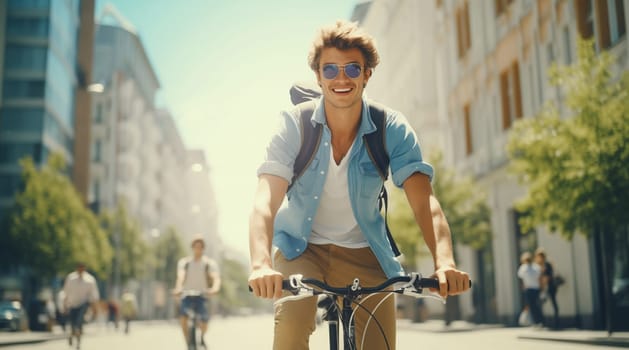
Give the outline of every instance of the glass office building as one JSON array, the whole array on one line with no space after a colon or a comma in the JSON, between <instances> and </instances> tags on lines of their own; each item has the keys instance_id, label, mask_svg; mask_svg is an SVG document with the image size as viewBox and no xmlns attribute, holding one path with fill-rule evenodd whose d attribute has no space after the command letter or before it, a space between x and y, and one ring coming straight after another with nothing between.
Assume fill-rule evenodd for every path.
<instances>
[{"instance_id":1,"label":"glass office building","mask_svg":"<svg viewBox=\"0 0 629 350\"><path fill-rule=\"evenodd\" d=\"M6 213L20 184L20 159L29 156L38 164L44 163L51 152L61 152L71 168L73 161L75 87L77 83L77 39L79 24L79 0L0 0L0 187L0 217Z\"/></svg>"}]
</instances>

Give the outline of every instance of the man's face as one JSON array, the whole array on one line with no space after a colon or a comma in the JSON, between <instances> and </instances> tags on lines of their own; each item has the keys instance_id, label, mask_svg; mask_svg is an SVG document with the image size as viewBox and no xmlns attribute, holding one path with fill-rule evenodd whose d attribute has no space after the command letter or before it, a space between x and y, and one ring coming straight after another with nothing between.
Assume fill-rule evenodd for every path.
<instances>
[{"instance_id":1,"label":"man's face","mask_svg":"<svg viewBox=\"0 0 629 350\"><path fill-rule=\"evenodd\" d=\"M317 79L321 87L326 102L337 108L349 108L361 102L364 88L371 74L371 70L366 70L364 64L364 58L360 50L356 48L345 50L341 50L332 47L322 49L317 75ZM336 64L338 67L338 73L335 77L330 79L325 76L324 72L327 64ZM346 71L347 65L352 63L357 63L360 68L360 74L355 78L350 77Z\"/></svg>"},{"instance_id":2,"label":"man's face","mask_svg":"<svg viewBox=\"0 0 629 350\"><path fill-rule=\"evenodd\" d=\"M198 257L202 256L204 248L204 244L200 242L195 242L192 248L194 256Z\"/></svg>"}]
</instances>

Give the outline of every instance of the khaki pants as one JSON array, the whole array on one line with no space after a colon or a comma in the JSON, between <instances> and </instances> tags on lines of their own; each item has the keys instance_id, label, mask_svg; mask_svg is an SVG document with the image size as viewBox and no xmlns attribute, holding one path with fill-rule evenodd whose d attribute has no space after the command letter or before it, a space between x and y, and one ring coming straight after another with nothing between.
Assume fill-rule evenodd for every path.
<instances>
[{"instance_id":1,"label":"khaki pants","mask_svg":"<svg viewBox=\"0 0 629 350\"><path fill-rule=\"evenodd\" d=\"M278 251L275 255L274 265L276 270L282 273L286 279L290 274L301 274L306 278L313 278L321 280L332 286L345 286L351 284L354 278L359 278L362 286L369 287L379 285L387 279L376 258L370 248L351 249L332 245L317 245L309 244L307 250L296 259L289 261ZM276 306L275 315L274 350L296 350L309 349L309 337L315 329L316 297L294 301L287 301ZM378 294L362 299L360 303L368 310L375 313L375 317L383 328L390 349L394 350L396 337L395 310L395 297L390 294ZM382 350L387 348L383 335L376 321L360 307L355 314L355 337L358 350ZM339 330L342 335L341 326L339 322ZM382 304L377 306L383 300Z\"/></svg>"}]
</instances>

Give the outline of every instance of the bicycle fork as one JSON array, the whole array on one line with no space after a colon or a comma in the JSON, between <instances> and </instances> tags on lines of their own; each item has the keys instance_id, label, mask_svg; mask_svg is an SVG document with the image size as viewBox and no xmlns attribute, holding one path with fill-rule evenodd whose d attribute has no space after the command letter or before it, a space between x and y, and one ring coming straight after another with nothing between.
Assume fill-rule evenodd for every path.
<instances>
[{"instance_id":1,"label":"bicycle fork","mask_svg":"<svg viewBox=\"0 0 629 350\"><path fill-rule=\"evenodd\" d=\"M355 327L354 322L350 322L353 310L352 309L352 300L349 298L343 298L342 318L343 322L342 321L344 336L344 350L355 350ZM339 310L337 306L337 300L331 300L331 305L327 306L326 312L324 320L328 322L330 350L339 350L339 339L340 335L339 330Z\"/></svg>"}]
</instances>

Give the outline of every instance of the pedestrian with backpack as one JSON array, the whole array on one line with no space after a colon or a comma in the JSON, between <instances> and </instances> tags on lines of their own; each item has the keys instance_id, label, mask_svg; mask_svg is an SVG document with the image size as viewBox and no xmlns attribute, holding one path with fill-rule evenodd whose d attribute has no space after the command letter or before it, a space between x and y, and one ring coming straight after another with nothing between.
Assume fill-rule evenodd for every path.
<instances>
[{"instance_id":1,"label":"pedestrian with backpack","mask_svg":"<svg viewBox=\"0 0 629 350\"><path fill-rule=\"evenodd\" d=\"M184 339L188 342L189 338L188 317L188 309L194 310L194 313L200 316L201 345L206 348L204 336L207 331L210 316L208 308L208 297L218 293L221 286L221 280L217 263L215 261L204 255L205 243L204 239L200 236L196 236L191 242L192 255L179 260L177 267L177 279L174 294L178 296L182 295L186 295L182 298L179 309L180 321L183 331ZM199 295L187 295L187 292L194 292Z\"/></svg>"},{"instance_id":2,"label":"pedestrian with backpack","mask_svg":"<svg viewBox=\"0 0 629 350\"><path fill-rule=\"evenodd\" d=\"M317 79L318 88L312 89L297 87L290 91L293 97L301 92L304 100L315 99L298 104L293 110L282 112L280 126L267 147L265 160L258 169L258 182L250 224L251 272L248 283L257 297L278 298L282 296L281 279L297 273L337 286L350 285L356 276L364 286L375 286L388 278L405 274L397 258L398 252L379 208L387 202L383 184L391 171L394 185L404 188L418 225L433 256L436 277L440 280L439 292L443 297L464 292L469 288L469 275L456 269L448 224L430 185L434 170L423 159L416 135L403 114L364 98L363 92L379 61L379 57L372 38L354 23L339 21L333 25L320 29L307 60ZM309 337L315 327L316 297L276 305L275 313L274 349L308 349ZM395 300L387 295L375 295L361 302L365 308L373 311L376 322L360 307L355 314L357 349L387 349L384 339L395 339ZM272 255L272 245L279 249ZM390 349L395 349L395 344L389 343Z\"/></svg>"}]
</instances>

